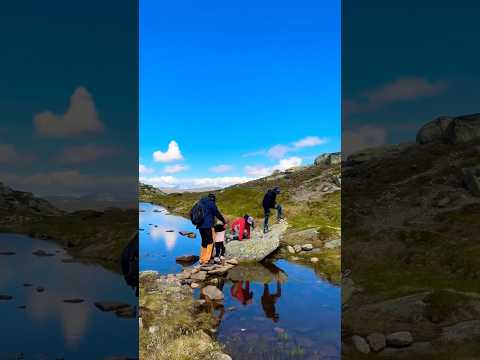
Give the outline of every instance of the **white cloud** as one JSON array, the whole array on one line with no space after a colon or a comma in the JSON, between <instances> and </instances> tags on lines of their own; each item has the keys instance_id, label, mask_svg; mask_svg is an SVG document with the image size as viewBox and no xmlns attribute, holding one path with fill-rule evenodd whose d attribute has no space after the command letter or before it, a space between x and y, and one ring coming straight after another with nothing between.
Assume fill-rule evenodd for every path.
<instances>
[{"instance_id":1,"label":"white cloud","mask_svg":"<svg viewBox=\"0 0 480 360\"><path fill-rule=\"evenodd\" d=\"M33 121L38 135L46 137L66 137L82 135L88 133L95 133L103 130L104 126L97 113L94 102L89 92L83 87L78 87L74 92L70 99L69 107L64 115L55 114L50 111L46 111L35 115Z\"/></svg>"},{"instance_id":2,"label":"white cloud","mask_svg":"<svg viewBox=\"0 0 480 360\"><path fill-rule=\"evenodd\" d=\"M293 147L297 149L308 147L312 147L317 146L324 144L328 142L328 138L322 138L315 136L308 136L304 138L297 141L293 143Z\"/></svg>"},{"instance_id":3,"label":"white cloud","mask_svg":"<svg viewBox=\"0 0 480 360\"><path fill-rule=\"evenodd\" d=\"M115 155L119 153L118 149L110 146L106 146L93 144L86 144L88 145L73 146L67 147L63 149L58 158L62 163L69 164L89 163L94 162L100 159L109 157Z\"/></svg>"},{"instance_id":4,"label":"white cloud","mask_svg":"<svg viewBox=\"0 0 480 360\"><path fill-rule=\"evenodd\" d=\"M387 144L387 130L385 129L370 125L365 125L353 130L347 130L343 132L342 137L342 144L343 142L342 152L346 157L358 151L363 149L381 146Z\"/></svg>"},{"instance_id":5,"label":"white cloud","mask_svg":"<svg viewBox=\"0 0 480 360\"><path fill-rule=\"evenodd\" d=\"M248 176L252 176L256 178L264 177L270 175L273 171L271 167L257 166L252 166L248 165L244 168L245 172Z\"/></svg>"},{"instance_id":6,"label":"white cloud","mask_svg":"<svg viewBox=\"0 0 480 360\"><path fill-rule=\"evenodd\" d=\"M181 153L179 146L175 140L171 140L169 144L166 152L158 151L154 151L153 156L154 160L158 162L163 162L165 163L183 159L183 155Z\"/></svg>"},{"instance_id":7,"label":"white cloud","mask_svg":"<svg viewBox=\"0 0 480 360\"><path fill-rule=\"evenodd\" d=\"M209 170L214 173L223 173L228 172L233 170L233 166L232 165L222 164L210 168Z\"/></svg>"},{"instance_id":8,"label":"white cloud","mask_svg":"<svg viewBox=\"0 0 480 360\"><path fill-rule=\"evenodd\" d=\"M278 164L273 167L273 170L278 170L283 171L288 169L294 167L300 166L302 163L302 159L299 157L289 157L291 158L281 159Z\"/></svg>"},{"instance_id":9,"label":"white cloud","mask_svg":"<svg viewBox=\"0 0 480 360\"><path fill-rule=\"evenodd\" d=\"M279 144L280 145L276 145L269 149L267 153L269 157L276 159L280 159L286 155L292 149L288 146Z\"/></svg>"},{"instance_id":10,"label":"white cloud","mask_svg":"<svg viewBox=\"0 0 480 360\"><path fill-rule=\"evenodd\" d=\"M140 177L141 182L162 188L194 189L197 188L221 188L253 180L253 178L247 177L214 177L192 178L180 178L173 176L160 176L156 177Z\"/></svg>"},{"instance_id":11,"label":"white cloud","mask_svg":"<svg viewBox=\"0 0 480 360\"><path fill-rule=\"evenodd\" d=\"M148 167L142 164L139 164L139 174L149 174L154 172L154 169Z\"/></svg>"},{"instance_id":12,"label":"white cloud","mask_svg":"<svg viewBox=\"0 0 480 360\"><path fill-rule=\"evenodd\" d=\"M172 174L177 173L184 171L188 169L188 166L180 164L178 164L174 165L165 167L164 172L168 174Z\"/></svg>"},{"instance_id":13,"label":"white cloud","mask_svg":"<svg viewBox=\"0 0 480 360\"><path fill-rule=\"evenodd\" d=\"M247 175L257 178L265 177L273 173L273 171L278 170L283 171L293 167L300 166L302 163L302 159L299 157L291 157L289 158L281 159L278 164L270 167L266 166L251 166L249 165L245 166L244 170Z\"/></svg>"}]
</instances>

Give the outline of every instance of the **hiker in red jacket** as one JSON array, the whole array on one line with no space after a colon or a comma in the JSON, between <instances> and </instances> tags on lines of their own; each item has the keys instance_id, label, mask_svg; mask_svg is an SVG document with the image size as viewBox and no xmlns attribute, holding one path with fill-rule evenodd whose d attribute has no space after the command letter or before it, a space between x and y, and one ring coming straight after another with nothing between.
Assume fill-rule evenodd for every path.
<instances>
[{"instance_id":1,"label":"hiker in red jacket","mask_svg":"<svg viewBox=\"0 0 480 360\"><path fill-rule=\"evenodd\" d=\"M231 231L239 241L241 241L245 238L250 239L251 237L251 229L254 225L254 221L253 217L252 217L247 214L244 217L236 219L231 225Z\"/></svg>"}]
</instances>

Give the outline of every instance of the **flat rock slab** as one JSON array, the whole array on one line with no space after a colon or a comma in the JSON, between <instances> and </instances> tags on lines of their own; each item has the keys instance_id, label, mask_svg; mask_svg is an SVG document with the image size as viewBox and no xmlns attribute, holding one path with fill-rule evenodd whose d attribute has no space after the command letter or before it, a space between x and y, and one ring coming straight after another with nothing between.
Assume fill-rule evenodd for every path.
<instances>
[{"instance_id":1,"label":"flat rock slab","mask_svg":"<svg viewBox=\"0 0 480 360\"><path fill-rule=\"evenodd\" d=\"M112 311L116 311L121 309L130 307L130 305L125 303L117 302L110 302L107 301L103 302L95 302L94 305L99 309L102 311L108 312Z\"/></svg>"},{"instance_id":2,"label":"flat rock slab","mask_svg":"<svg viewBox=\"0 0 480 360\"><path fill-rule=\"evenodd\" d=\"M255 232L251 239L240 241L230 241L225 245L227 256L236 258L240 262L260 262L276 250L280 245L280 238L287 228L288 224L277 224L272 226L271 231L266 234Z\"/></svg>"}]
</instances>

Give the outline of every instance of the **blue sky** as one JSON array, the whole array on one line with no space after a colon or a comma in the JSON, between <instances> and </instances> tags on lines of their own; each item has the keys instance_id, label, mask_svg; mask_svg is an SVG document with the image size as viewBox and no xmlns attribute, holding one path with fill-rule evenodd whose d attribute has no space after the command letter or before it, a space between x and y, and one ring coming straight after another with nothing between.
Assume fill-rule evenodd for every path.
<instances>
[{"instance_id":1,"label":"blue sky","mask_svg":"<svg viewBox=\"0 0 480 360\"><path fill-rule=\"evenodd\" d=\"M39 195L82 195L107 192L122 196L136 196L138 159L138 37L136 6L134 2L115 3L115 12L112 14L112 2L87 0L72 10L72 4L60 2L50 4L34 1L20 3L10 2L3 7L0 29L7 36L2 40L3 51L0 60L2 71L0 86L0 181L18 189L31 191Z\"/></svg>"},{"instance_id":2,"label":"blue sky","mask_svg":"<svg viewBox=\"0 0 480 360\"><path fill-rule=\"evenodd\" d=\"M244 179L264 175L276 168L283 168L293 165L311 163L317 154L340 150L340 1L246 1L234 3L222 1L193 1L161 2L150 0L141 0L140 5L140 159L142 180L161 186L195 187L225 185Z\"/></svg>"}]
</instances>

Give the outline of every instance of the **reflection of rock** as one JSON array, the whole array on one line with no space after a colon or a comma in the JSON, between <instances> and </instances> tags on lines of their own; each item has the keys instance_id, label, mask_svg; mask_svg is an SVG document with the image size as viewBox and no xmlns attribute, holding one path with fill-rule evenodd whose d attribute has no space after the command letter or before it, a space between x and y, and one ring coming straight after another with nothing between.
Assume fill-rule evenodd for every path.
<instances>
[{"instance_id":1,"label":"reflection of rock","mask_svg":"<svg viewBox=\"0 0 480 360\"><path fill-rule=\"evenodd\" d=\"M187 264L192 264L198 261L199 259L199 257L195 255L183 255L185 256L180 256L176 257L176 262Z\"/></svg>"},{"instance_id":2,"label":"reflection of rock","mask_svg":"<svg viewBox=\"0 0 480 360\"><path fill-rule=\"evenodd\" d=\"M118 317L123 318L134 318L136 317L136 313L135 309L131 306L127 306L129 307L124 307L116 310L115 313Z\"/></svg>"},{"instance_id":3,"label":"reflection of rock","mask_svg":"<svg viewBox=\"0 0 480 360\"><path fill-rule=\"evenodd\" d=\"M99 302L95 302L94 304L96 307L102 311L108 312L112 311L116 311L121 309L130 307L130 305L125 303L118 302L114 302L103 301Z\"/></svg>"},{"instance_id":4,"label":"reflection of rock","mask_svg":"<svg viewBox=\"0 0 480 360\"><path fill-rule=\"evenodd\" d=\"M183 236L185 236L191 238L196 238L196 234L194 232L188 231L179 231L179 234Z\"/></svg>"},{"instance_id":5,"label":"reflection of rock","mask_svg":"<svg viewBox=\"0 0 480 360\"><path fill-rule=\"evenodd\" d=\"M218 287L211 285L209 285L201 289L203 295L209 298L210 300L219 301L224 299L224 295L222 291L217 288Z\"/></svg>"},{"instance_id":6,"label":"reflection of rock","mask_svg":"<svg viewBox=\"0 0 480 360\"><path fill-rule=\"evenodd\" d=\"M84 302L84 299L77 298L74 298L70 299L66 299L62 301L65 303L80 303Z\"/></svg>"},{"instance_id":7,"label":"reflection of rock","mask_svg":"<svg viewBox=\"0 0 480 360\"><path fill-rule=\"evenodd\" d=\"M53 253L48 253L45 251L40 249L35 251L32 254L36 256L42 257L51 256L55 256L55 254Z\"/></svg>"},{"instance_id":8,"label":"reflection of rock","mask_svg":"<svg viewBox=\"0 0 480 360\"><path fill-rule=\"evenodd\" d=\"M286 282L288 278L286 273L282 270L273 264L268 264L268 267L260 263L255 263L246 265L248 264L238 266L232 269L228 273L228 279L235 281L243 281L248 280L261 283L269 283L275 281Z\"/></svg>"},{"instance_id":9,"label":"reflection of rock","mask_svg":"<svg viewBox=\"0 0 480 360\"><path fill-rule=\"evenodd\" d=\"M0 293L0 300L9 300L13 299L13 297L9 295L1 295Z\"/></svg>"}]
</instances>

